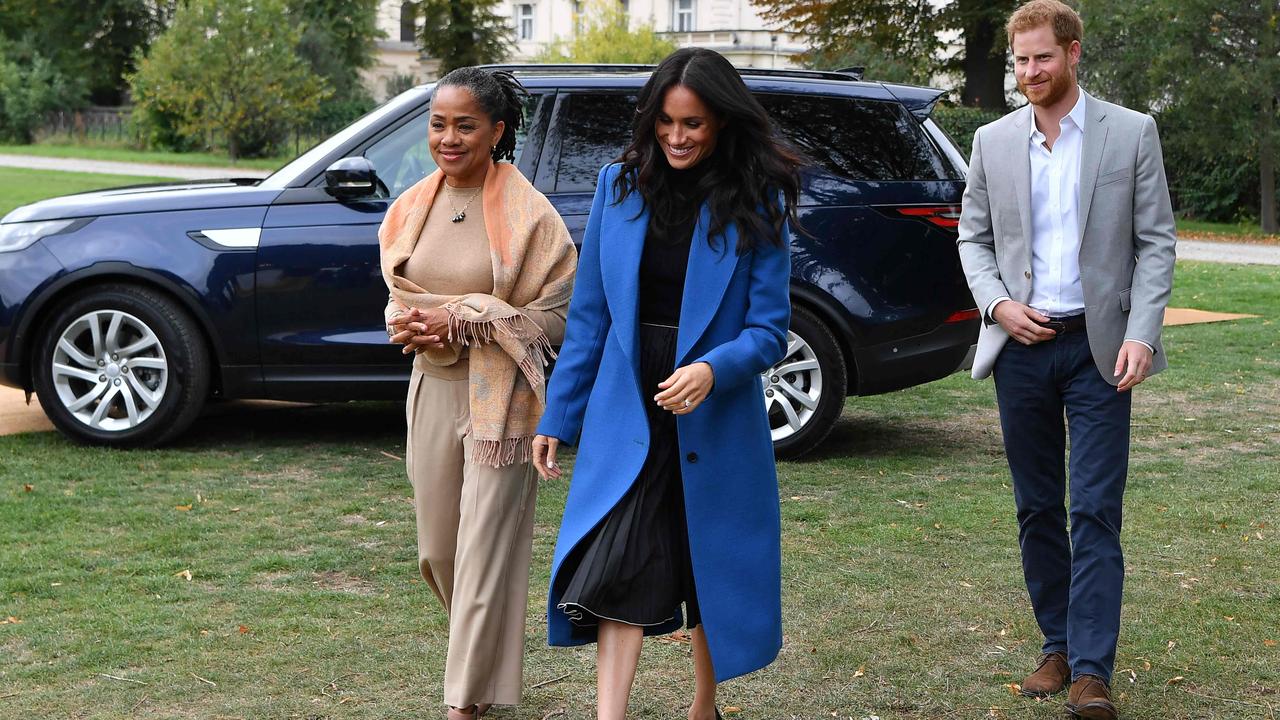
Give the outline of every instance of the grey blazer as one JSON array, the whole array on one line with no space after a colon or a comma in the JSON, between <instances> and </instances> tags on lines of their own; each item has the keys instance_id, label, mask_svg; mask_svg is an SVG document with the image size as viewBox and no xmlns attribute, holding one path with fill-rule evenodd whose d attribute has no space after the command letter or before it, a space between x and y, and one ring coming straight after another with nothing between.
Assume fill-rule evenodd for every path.
<instances>
[{"instance_id":1,"label":"grey blazer","mask_svg":"<svg viewBox=\"0 0 1280 720\"><path fill-rule=\"evenodd\" d=\"M1171 293L1175 254L1175 228L1156 125L1151 117L1086 95L1085 124L1079 179L1080 268L1090 349L1103 378L1115 386L1114 367L1122 344L1127 337L1145 342L1155 350L1151 375L1168 366L1160 341L1164 312ZM994 299L1004 295L1025 304L1030 296L1032 282L1029 138L1032 108L1028 105L976 130L957 238L962 264L973 296L984 315ZM971 372L975 379L987 378L1009 335L990 318L985 316Z\"/></svg>"}]
</instances>

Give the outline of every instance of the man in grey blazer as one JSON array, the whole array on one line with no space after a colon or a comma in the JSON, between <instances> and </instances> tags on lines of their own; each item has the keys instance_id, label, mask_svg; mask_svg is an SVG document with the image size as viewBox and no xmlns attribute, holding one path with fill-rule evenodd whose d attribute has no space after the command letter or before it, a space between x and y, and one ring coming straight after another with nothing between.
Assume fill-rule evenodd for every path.
<instances>
[{"instance_id":1,"label":"man in grey blazer","mask_svg":"<svg viewBox=\"0 0 1280 720\"><path fill-rule=\"evenodd\" d=\"M1174 224L1156 127L1151 117L1091 97L1076 85L1083 27L1076 12L1057 0L1034 0L1017 9L1007 24L1018 87L1030 104L976 131L957 243L968 283L985 319L973 366L974 379L993 375L1017 512L1025 580L1036 618L1045 638L1037 669L1021 683L1024 695L1049 696L1070 684L1067 708L1079 717L1112 719L1118 716L1109 692L1119 628L1124 567L1119 535L1127 470L1132 388L1168 365L1160 342L1164 310L1170 295L1175 256ZM1068 485L1064 464L1069 464L1070 533L1064 503ZM1071 440L1070 460L1064 463L1067 431Z\"/></svg>"}]
</instances>

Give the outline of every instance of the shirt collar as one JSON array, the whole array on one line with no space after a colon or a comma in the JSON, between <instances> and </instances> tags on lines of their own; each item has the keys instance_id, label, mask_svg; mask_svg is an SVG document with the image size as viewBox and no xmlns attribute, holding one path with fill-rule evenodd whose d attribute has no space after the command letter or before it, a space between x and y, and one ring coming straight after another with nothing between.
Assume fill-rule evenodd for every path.
<instances>
[{"instance_id":1,"label":"shirt collar","mask_svg":"<svg viewBox=\"0 0 1280 720\"><path fill-rule=\"evenodd\" d=\"M1066 116L1082 133L1085 127L1086 111L1085 94L1083 90L1078 87L1078 96L1077 101ZM1028 104L1027 109L1030 115L1029 120L1029 136L1033 144L1038 144L1044 141L1045 137L1042 132L1038 129L1032 105Z\"/></svg>"}]
</instances>

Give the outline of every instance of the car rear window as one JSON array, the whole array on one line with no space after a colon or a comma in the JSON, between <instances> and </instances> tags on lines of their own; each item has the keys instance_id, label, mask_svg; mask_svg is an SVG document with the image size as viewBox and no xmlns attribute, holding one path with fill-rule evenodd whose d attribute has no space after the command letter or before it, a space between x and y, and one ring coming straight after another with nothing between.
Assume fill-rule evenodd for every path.
<instances>
[{"instance_id":1,"label":"car rear window","mask_svg":"<svg viewBox=\"0 0 1280 720\"><path fill-rule=\"evenodd\" d=\"M898 103L864 99L798 95L763 94L757 96L784 135L816 164L837 176L852 180L892 181L897 180L935 180L949 177L946 165L913 116Z\"/></svg>"}]
</instances>

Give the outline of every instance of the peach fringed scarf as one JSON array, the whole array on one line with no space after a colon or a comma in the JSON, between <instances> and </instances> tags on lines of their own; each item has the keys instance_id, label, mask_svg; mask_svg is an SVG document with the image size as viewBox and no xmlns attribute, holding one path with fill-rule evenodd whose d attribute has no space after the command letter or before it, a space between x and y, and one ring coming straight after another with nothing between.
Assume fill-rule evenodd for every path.
<instances>
[{"instance_id":1,"label":"peach fringed scarf","mask_svg":"<svg viewBox=\"0 0 1280 720\"><path fill-rule=\"evenodd\" d=\"M549 202L509 163L491 164L483 185L483 218L493 257L494 293L476 293L460 296L435 295L398 274L403 263L410 257L444 176L439 169L401 195L389 209L379 231L382 273L392 296L407 308L445 308L449 313L449 344L442 350L425 352L427 362L443 366L457 362L461 344L470 347L469 392L473 461L497 467L530 460L532 441L545 401L545 364L555 354L543 330L519 310L550 310L566 305L571 297L577 254L563 223Z\"/></svg>"}]
</instances>

